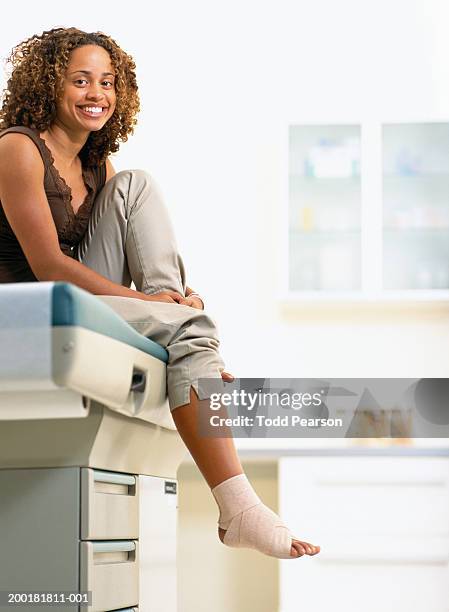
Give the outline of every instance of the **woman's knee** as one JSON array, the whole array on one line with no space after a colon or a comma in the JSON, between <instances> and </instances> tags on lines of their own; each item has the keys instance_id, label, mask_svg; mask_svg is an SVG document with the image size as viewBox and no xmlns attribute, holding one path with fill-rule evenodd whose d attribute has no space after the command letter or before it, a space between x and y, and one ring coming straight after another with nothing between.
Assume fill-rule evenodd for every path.
<instances>
[{"instance_id":1,"label":"woman's knee","mask_svg":"<svg viewBox=\"0 0 449 612\"><path fill-rule=\"evenodd\" d=\"M107 203L107 207L116 206L121 210L124 206L124 214L128 218L133 210L139 209L142 203L149 202L154 200L154 195L157 191L153 177L147 171L140 169L126 169L118 172L109 179L100 193L97 197L99 201Z\"/></svg>"},{"instance_id":2,"label":"woman's knee","mask_svg":"<svg viewBox=\"0 0 449 612\"><path fill-rule=\"evenodd\" d=\"M109 180L107 184L112 184L112 185L123 182L130 183L140 183L152 185L150 184L154 182L154 180L150 173L144 170L140 169L126 169L118 172L113 175Z\"/></svg>"},{"instance_id":3,"label":"woman's knee","mask_svg":"<svg viewBox=\"0 0 449 612\"><path fill-rule=\"evenodd\" d=\"M219 332L216 324L213 318L204 311L199 311L195 318L195 322L191 331L193 333L199 338L202 338L207 341L211 341L218 348L220 343L219 336Z\"/></svg>"}]
</instances>

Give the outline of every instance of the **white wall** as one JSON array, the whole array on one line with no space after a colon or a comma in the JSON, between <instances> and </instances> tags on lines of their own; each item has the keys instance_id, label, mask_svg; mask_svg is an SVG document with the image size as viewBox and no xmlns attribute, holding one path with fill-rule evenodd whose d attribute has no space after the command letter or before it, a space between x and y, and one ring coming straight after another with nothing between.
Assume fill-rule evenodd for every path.
<instances>
[{"instance_id":1,"label":"white wall","mask_svg":"<svg viewBox=\"0 0 449 612\"><path fill-rule=\"evenodd\" d=\"M155 175L167 200L190 275L190 284L206 296L208 309L218 322L223 340L222 348L229 370L240 376L363 375L442 375L442 360L449 338L447 310L438 318L423 314L380 317L374 312L361 317L356 325L347 315L343 320L330 310L323 319L312 314L281 317L276 300L281 269L283 240L280 218L285 207L285 159L286 133L288 122L360 122L449 118L449 42L446 29L449 8L443 0L349 0L212 2L200 1L85 3L21 2L20 11L0 23L0 56L5 57L13 44L35 32L59 25L109 32L136 59L143 107L137 132L116 157L116 168L143 167Z\"/></svg>"}]
</instances>

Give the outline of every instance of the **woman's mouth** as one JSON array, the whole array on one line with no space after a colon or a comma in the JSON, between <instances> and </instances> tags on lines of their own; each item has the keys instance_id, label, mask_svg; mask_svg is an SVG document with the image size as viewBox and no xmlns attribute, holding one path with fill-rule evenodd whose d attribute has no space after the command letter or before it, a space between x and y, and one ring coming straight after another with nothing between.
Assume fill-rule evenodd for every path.
<instances>
[{"instance_id":1,"label":"woman's mouth","mask_svg":"<svg viewBox=\"0 0 449 612\"><path fill-rule=\"evenodd\" d=\"M105 107L92 105L90 106L85 106L81 107L81 106L78 107L83 116L90 118L96 118L104 116L107 113L108 107Z\"/></svg>"}]
</instances>

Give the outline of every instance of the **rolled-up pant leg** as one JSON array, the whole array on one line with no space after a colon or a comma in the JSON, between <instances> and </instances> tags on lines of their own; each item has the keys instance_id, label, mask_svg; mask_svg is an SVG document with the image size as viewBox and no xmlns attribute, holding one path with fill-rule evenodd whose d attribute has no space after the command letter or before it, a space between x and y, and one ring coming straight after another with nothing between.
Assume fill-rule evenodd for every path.
<instances>
[{"instance_id":1,"label":"rolled-up pant leg","mask_svg":"<svg viewBox=\"0 0 449 612\"><path fill-rule=\"evenodd\" d=\"M162 197L152 177L141 170L131 170L118 173L108 181L96 199L86 234L79 245L77 257L85 265L116 283L129 287L133 280L137 290L149 294L164 290L175 290L184 295L186 286L184 265L178 251L172 227ZM139 332L159 343L167 349L169 356L167 367L167 387L170 409L189 403L191 385L198 394L198 378L215 378L219 380L224 363L218 351L219 341L215 322L203 311L179 304L145 301L140 299L115 296L97 296Z\"/></svg>"}]
</instances>

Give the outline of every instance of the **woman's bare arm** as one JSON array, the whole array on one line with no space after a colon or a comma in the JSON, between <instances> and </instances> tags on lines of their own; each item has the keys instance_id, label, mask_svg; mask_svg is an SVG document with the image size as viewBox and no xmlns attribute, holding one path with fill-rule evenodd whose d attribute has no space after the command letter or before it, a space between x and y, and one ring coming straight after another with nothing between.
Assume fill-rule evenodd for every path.
<instances>
[{"instance_id":1,"label":"woman's bare arm","mask_svg":"<svg viewBox=\"0 0 449 612\"><path fill-rule=\"evenodd\" d=\"M39 151L35 145L27 136L17 133L11 133L0 138L0 198L5 214L34 274L39 281L63 281L72 283L94 294L130 297L151 301L179 302L184 297L174 292L165 292L151 296L122 286L111 281L74 259L65 255L60 249L57 232L44 189L44 166Z\"/></svg>"},{"instance_id":2,"label":"woman's bare arm","mask_svg":"<svg viewBox=\"0 0 449 612\"><path fill-rule=\"evenodd\" d=\"M106 160L106 182L116 174L115 170L112 165L112 164L108 157Z\"/></svg>"}]
</instances>

